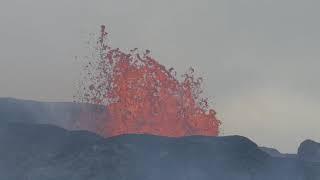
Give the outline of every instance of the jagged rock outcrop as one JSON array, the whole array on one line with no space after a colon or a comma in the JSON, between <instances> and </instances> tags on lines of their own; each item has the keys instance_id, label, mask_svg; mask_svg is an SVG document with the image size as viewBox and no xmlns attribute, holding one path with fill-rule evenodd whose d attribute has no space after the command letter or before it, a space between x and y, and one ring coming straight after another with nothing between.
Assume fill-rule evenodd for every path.
<instances>
[{"instance_id":1,"label":"jagged rock outcrop","mask_svg":"<svg viewBox=\"0 0 320 180\"><path fill-rule=\"evenodd\" d=\"M314 141L310 140L305 140L307 141L302 142L299 147L298 151L298 155L299 159L300 159L311 162L320 162L320 143L318 143Z\"/></svg>"}]
</instances>

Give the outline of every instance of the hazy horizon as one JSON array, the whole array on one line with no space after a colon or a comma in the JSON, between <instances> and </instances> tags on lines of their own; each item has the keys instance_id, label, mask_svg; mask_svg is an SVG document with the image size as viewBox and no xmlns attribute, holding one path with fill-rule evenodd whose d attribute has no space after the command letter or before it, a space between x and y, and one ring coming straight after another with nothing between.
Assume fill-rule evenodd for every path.
<instances>
[{"instance_id":1,"label":"hazy horizon","mask_svg":"<svg viewBox=\"0 0 320 180\"><path fill-rule=\"evenodd\" d=\"M320 14L318 10L320 2L311 0L302 1L294 0L246 0L242 1L222 0L201 0L197 1L185 0L171 0L153 1L147 0L127 1L105 0L79 1L65 0L61 1L37 0L22 1L0 0L0 96L42 101L72 101L81 70L79 61L74 57L84 55L86 51L86 42L89 38L89 34L98 32L100 24L105 24L110 33L110 38L113 46L123 49L139 48L151 50L153 56L168 68L173 66L180 74L191 66L205 79L205 92L213 100L213 106L222 122L221 135L239 134L248 137L260 145L276 148L283 152L296 152L299 143L306 139L320 141L319 120L320 98L318 94L320 87L318 82L320 59L320 25L317 20Z\"/></svg>"}]
</instances>

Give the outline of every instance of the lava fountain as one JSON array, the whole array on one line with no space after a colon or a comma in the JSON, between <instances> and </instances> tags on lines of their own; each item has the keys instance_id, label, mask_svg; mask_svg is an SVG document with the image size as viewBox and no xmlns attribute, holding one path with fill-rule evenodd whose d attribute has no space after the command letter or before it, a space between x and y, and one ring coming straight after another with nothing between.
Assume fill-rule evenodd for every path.
<instances>
[{"instance_id":1,"label":"lava fountain","mask_svg":"<svg viewBox=\"0 0 320 180\"><path fill-rule=\"evenodd\" d=\"M124 134L150 134L164 136L174 137L195 135L216 136L219 132L220 121L216 117L215 111L208 106L208 98L202 98L202 84L203 78L195 78L193 68L190 68L188 72L182 75L182 80L179 81L173 68L168 69L151 57L149 49L141 54L135 49L125 52L117 48L112 48L108 42L108 35L105 26L101 26L101 31L95 49L96 55L85 67L86 77L80 89L79 101L95 104L105 105L108 111L109 116L100 120L95 131L100 134L106 137L114 136Z\"/></svg>"}]
</instances>

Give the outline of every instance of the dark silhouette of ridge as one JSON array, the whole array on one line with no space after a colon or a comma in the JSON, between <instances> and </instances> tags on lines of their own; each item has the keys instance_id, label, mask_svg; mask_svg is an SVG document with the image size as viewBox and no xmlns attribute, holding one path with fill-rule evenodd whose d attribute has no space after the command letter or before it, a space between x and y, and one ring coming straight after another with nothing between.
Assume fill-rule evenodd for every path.
<instances>
[{"instance_id":1,"label":"dark silhouette of ridge","mask_svg":"<svg viewBox=\"0 0 320 180\"><path fill-rule=\"evenodd\" d=\"M309 179L319 179L319 167L315 165L297 159L275 158L260 150L255 143L244 137L239 136L213 137L194 136L178 138L163 137L148 135L124 135L105 139L92 133L84 131L70 131L51 125L0 122L0 179L13 180L29 179L36 180L96 180L109 179L118 180L122 179L139 180L157 180L164 179L181 180L188 179L207 180L211 179L228 180L247 180L254 179L265 180L269 179L276 180L290 179L294 180Z\"/></svg>"},{"instance_id":2,"label":"dark silhouette of ridge","mask_svg":"<svg viewBox=\"0 0 320 180\"><path fill-rule=\"evenodd\" d=\"M24 101L4 98L0 100L0 179L7 180L103 180L107 179L118 180L208 180L216 179L221 180L282 180L286 179L295 180L320 180L320 164L318 160L319 143L309 140L302 143L299 148L298 155L283 156L273 149L271 153L265 148L258 147L253 141L241 136L211 137L195 136L176 138L162 137L150 135L137 135L129 134L106 139L88 131L69 131L60 127L64 127L69 129L68 124L73 122L80 115L77 115L83 106L89 111L96 112L97 106L71 103L45 103L30 101Z\"/></svg>"},{"instance_id":3,"label":"dark silhouette of ridge","mask_svg":"<svg viewBox=\"0 0 320 180\"><path fill-rule=\"evenodd\" d=\"M95 121L97 120L100 115L107 115L106 108L103 106L89 104L85 104L69 102L42 102L27 100L20 100L12 98L0 98L0 118L2 121L13 122L33 123L38 124L49 124L56 125L68 129L85 129L77 126L77 124L81 120L87 120L80 123L87 123L84 125L88 128L84 130L94 129L94 127L89 127L96 125Z\"/></svg>"},{"instance_id":4,"label":"dark silhouette of ridge","mask_svg":"<svg viewBox=\"0 0 320 180\"><path fill-rule=\"evenodd\" d=\"M319 162L320 164L320 143L314 142L316 141L309 140L305 140L305 141L301 143L298 149L298 157L303 160L313 162Z\"/></svg>"},{"instance_id":5,"label":"dark silhouette of ridge","mask_svg":"<svg viewBox=\"0 0 320 180\"><path fill-rule=\"evenodd\" d=\"M260 147L260 149L268 154L273 157L284 157L287 155L283 154L276 149L267 147Z\"/></svg>"}]
</instances>

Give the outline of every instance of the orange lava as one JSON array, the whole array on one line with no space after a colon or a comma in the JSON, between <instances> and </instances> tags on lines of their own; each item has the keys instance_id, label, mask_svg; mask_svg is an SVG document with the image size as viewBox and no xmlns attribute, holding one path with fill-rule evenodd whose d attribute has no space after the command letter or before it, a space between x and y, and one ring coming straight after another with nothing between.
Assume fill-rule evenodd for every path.
<instances>
[{"instance_id":1,"label":"orange lava","mask_svg":"<svg viewBox=\"0 0 320 180\"><path fill-rule=\"evenodd\" d=\"M101 26L101 32L96 51L99 55L97 62L90 62L88 66L93 67L88 71L89 80L83 94L83 100L90 103L106 105L110 115L98 125L97 132L107 137L125 134L149 134L173 137L196 135L215 136L219 134L219 129L220 121L216 118L214 110L209 108L207 98L201 98L202 91L201 88L202 78L194 78L193 71L191 67L189 72L183 75L183 79L180 83L176 77L173 68L167 69L150 56L148 49L145 53L138 53L136 49L130 51L130 53L126 53L118 49L111 48L107 43L108 39L105 26Z\"/></svg>"}]
</instances>

